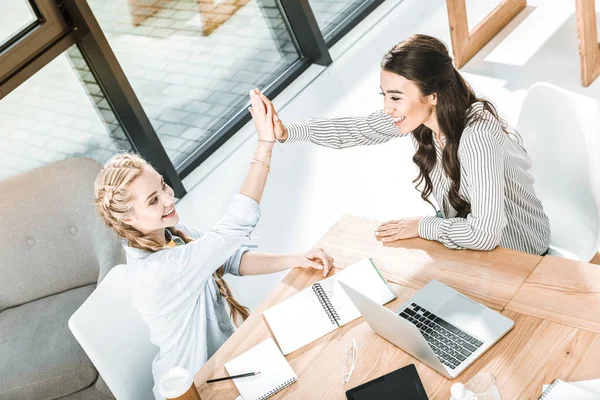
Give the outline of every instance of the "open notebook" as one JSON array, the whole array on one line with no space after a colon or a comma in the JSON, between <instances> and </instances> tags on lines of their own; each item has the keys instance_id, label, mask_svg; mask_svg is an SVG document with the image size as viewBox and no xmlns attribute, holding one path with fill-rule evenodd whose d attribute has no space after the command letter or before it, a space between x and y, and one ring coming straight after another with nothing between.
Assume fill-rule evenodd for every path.
<instances>
[{"instance_id":1,"label":"open notebook","mask_svg":"<svg viewBox=\"0 0 600 400\"><path fill-rule=\"evenodd\" d=\"M341 281L382 305L396 298L395 295L370 259L365 259L346 268L332 276L318 282L280 303L266 310L263 315L277 341L282 352L286 355L304 346L346 324L360 317L360 313L337 282Z\"/></svg>"},{"instance_id":2,"label":"open notebook","mask_svg":"<svg viewBox=\"0 0 600 400\"><path fill-rule=\"evenodd\" d=\"M600 399L600 379L576 382L566 382L557 379L553 381L553 383L549 385L544 385L544 391L539 399L546 400L596 400Z\"/></svg>"},{"instance_id":3,"label":"open notebook","mask_svg":"<svg viewBox=\"0 0 600 400\"><path fill-rule=\"evenodd\" d=\"M260 372L259 375L235 379L233 380L243 400L264 400L287 387L297 381L297 377L291 367L278 348L272 338L269 338L237 357L226 363L225 367L230 375L236 375L251 372Z\"/></svg>"}]
</instances>

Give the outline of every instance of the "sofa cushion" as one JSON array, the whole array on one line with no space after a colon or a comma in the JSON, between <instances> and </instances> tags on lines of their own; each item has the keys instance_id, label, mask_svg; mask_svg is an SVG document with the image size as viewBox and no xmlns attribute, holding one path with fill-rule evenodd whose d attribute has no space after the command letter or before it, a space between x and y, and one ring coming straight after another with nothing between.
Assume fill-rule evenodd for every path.
<instances>
[{"instance_id":1,"label":"sofa cushion","mask_svg":"<svg viewBox=\"0 0 600 400\"><path fill-rule=\"evenodd\" d=\"M97 389L96 385L92 385L92 386L72 394L62 397L56 399L58 400L114 400L114 397L108 397ZM147 399L150 400L155 400L153 399Z\"/></svg>"},{"instance_id":2,"label":"sofa cushion","mask_svg":"<svg viewBox=\"0 0 600 400\"><path fill-rule=\"evenodd\" d=\"M88 285L31 302L18 307L7 309L0 314L0 400L21 400L52 399L71 394L89 386L96 380L98 373L68 328L68 319L81 305L94 289L96 285Z\"/></svg>"},{"instance_id":3,"label":"sofa cushion","mask_svg":"<svg viewBox=\"0 0 600 400\"><path fill-rule=\"evenodd\" d=\"M94 183L101 166L93 160L85 158L73 158L58 162L0 181L0 219L2 226L0 232L0 311L74 288L98 282L114 266L124 261L123 249L113 232L104 225L94 206Z\"/></svg>"},{"instance_id":4,"label":"sofa cushion","mask_svg":"<svg viewBox=\"0 0 600 400\"><path fill-rule=\"evenodd\" d=\"M99 391L97 390L95 386L91 386L83 390L67 396L58 398L57 400L115 400L111 397L107 397ZM148 400L154 400L153 398Z\"/></svg>"},{"instance_id":5,"label":"sofa cushion","mask_svg":"<svg viewBox=\"0 0 600 400\"><path fill-rule=\"evenodd\" d=\"M94 387L108 399L115 399L114 395L102 377L99 375Z\"/></svg>"}]
</instances>

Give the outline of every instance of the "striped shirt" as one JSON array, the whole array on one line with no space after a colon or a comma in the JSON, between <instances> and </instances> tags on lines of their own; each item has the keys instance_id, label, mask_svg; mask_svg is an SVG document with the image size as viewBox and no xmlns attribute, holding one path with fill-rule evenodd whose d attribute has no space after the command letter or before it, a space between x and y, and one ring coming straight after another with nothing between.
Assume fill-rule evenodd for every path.
<instances>
[{"instance_id":1,"label":"striped shirt","mask_svg":"<svg viewBox=\"0 0 600 400\"><path fill-rule=\"evenodd\" d=\"M179 238L173 237L180 245L152 253L123 244L127 254L127 281L132 293L134 305L148 326L151 340L160 349L153 362L152 369L155 382L154 391L156 399L163 399L158 390L160 379L172 367L181 366L195 375L202 366L235 331L212 274L222 265L227 273L238 275L241 258L246 249L242 245L258 222L260 211L257 201L237 193L223 218L207 233L182 224L176 227L195 240L187 244L181 243Z\"/></svg>"},{"instance_id":2,"label":"striped shirt","mask_svg":"<svg viewBox=\"0 0 600 400\"><path fill-rule=\"evenodd\" d=\"M449 202L448 195L451 181L442 168L442 149L435 139L437 162L431 174L432 193L441 210L442 218L435 216L426 216L421 219L418 226L419 236L426 239L439 241L451 249L463 249L490 250L500 246L534 254L543 254L550 244L550 223L533 188L533 177L527 172L531 167L531 160L524 149L516 132L506 134L502 129L500 122L478 102L472 105L469 112L476 113L476 118L465 128L460 139L458 154L461 178L460 195L471 204L471 213L465 218L456 217L457 213ZM307 141L327 147L338 149L362 145L374 145L384 143L398 137L410 135L416 148L418 144L412 135L399 133L391 118L381 110L364 117L351 117L331 118L315 117L303 122L286 125L290 136L285 142Z\"/></svg>"}]
</instances>

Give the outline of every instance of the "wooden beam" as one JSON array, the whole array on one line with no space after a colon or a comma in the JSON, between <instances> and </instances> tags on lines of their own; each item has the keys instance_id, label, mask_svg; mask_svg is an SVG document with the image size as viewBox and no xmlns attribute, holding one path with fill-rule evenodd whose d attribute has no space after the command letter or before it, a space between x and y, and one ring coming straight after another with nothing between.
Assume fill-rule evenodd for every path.
<instances>
[{"instance_id":1,"label":"wooden beam","mask_svg":"<svg viewBox=\"0 0 600 400\"><path fill-rule=\"evenodd\" d=\"M580 65L581 77L582 85L586 87L590 85L600 73L599 56L598 58L599 48L597 33L596 21L595 0L576 0L576 11L578 38L579 45Z\"/></svg>"},{"instance_id":2,"label":"wooden beam","mask_svg":"<svg viewBox=\"0 0 600 400\"><path fill-rule=\"evenodd\" d=\"M461 68L465 64L503 28L520 12L526 7L526 0L504 0L493 10L474 28L472 32L469 32L465 0L447 0L447 4L452 45L455 64L457 68Z\"/></svg>"}]
</instances>

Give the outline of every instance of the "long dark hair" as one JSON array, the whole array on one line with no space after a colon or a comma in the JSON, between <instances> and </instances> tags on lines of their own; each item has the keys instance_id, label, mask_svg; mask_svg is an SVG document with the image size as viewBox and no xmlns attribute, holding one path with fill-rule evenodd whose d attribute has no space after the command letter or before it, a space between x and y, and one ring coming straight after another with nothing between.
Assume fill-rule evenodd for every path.
<instances>
[{"instance_id":1,"label":"long dark hair","mask_svg":"<svg viewBox=\"0 0 600 400\"><path fill-rule=\"evenodd\" d=\"M460 162L458 158L458 149L463 130L481 115L468 110L474 102L482 102L484 109L490 112L501 124L506 132L506 125L498 116L496 109L491 103L476 96L473 90L454 67L446 45L438 39L427 35L416 34L392 48L384 57L381 64L383 70L397 74L415 83L420 90L423 96L437 95L436 115L439 126L445 137L446 141L443 151L442 164L444 171L451 181L448 197L451 205L457 212L457 216L464 218L471 212L471 204L460 196ZM429 200L432 190L430 174L436 163L436 154L433 131L423 124L412 132L418 144L418 148L413 158L414 163L419 167L419 174L415 180L417 190L423 184L421 198L434 206Z\"/></svg>"}]
</instances>

